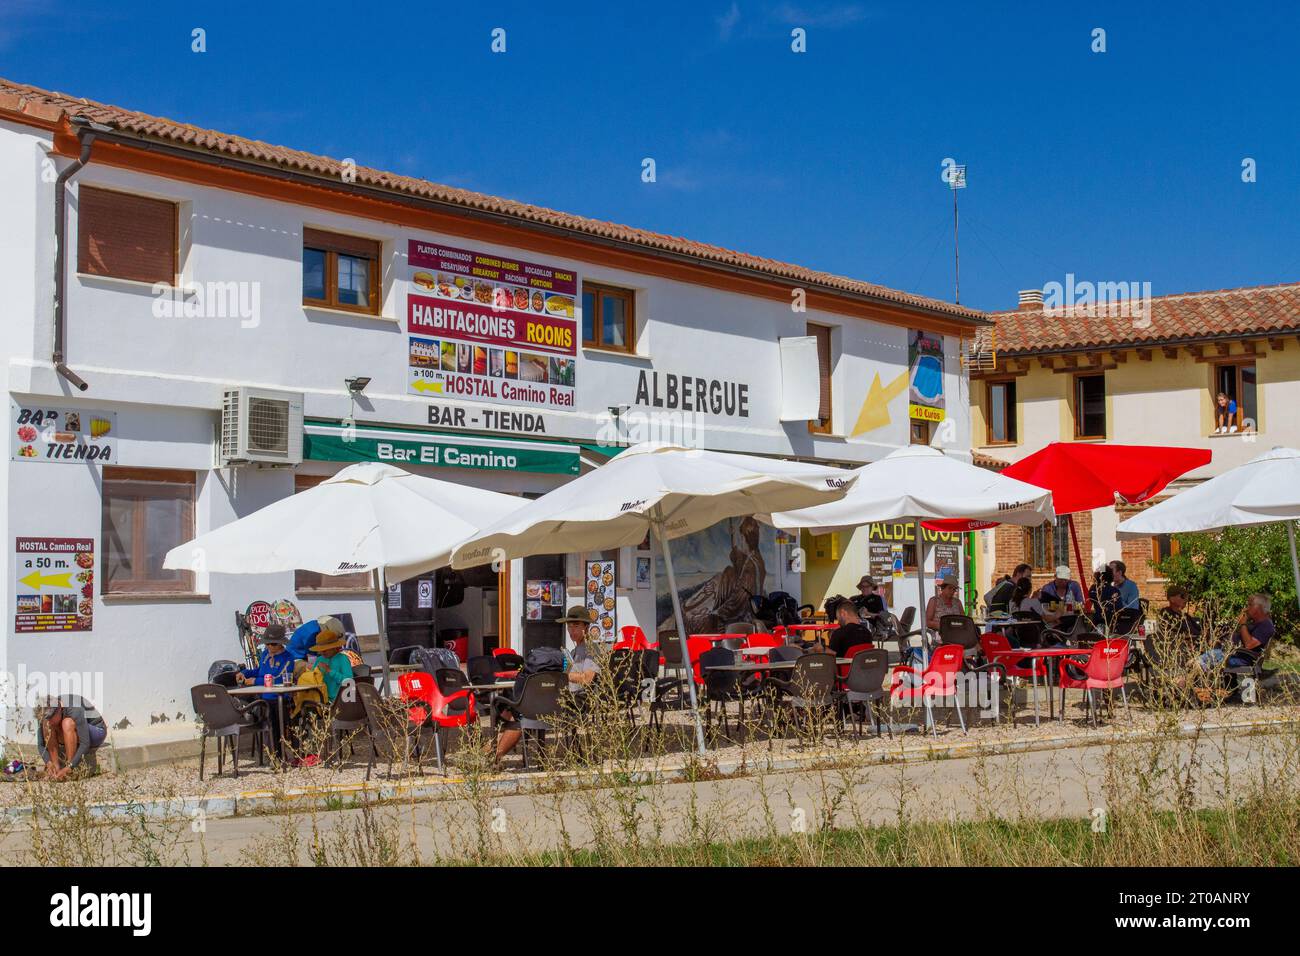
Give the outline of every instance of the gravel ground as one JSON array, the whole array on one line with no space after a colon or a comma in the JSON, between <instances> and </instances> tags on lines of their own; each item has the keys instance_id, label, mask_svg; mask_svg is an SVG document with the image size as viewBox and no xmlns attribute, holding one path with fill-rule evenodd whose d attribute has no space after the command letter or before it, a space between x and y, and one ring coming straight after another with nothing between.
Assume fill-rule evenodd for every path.
<instances>
[{"instance_id":1,"label":"gravel ground","mask_svg":"<svg viewBox=\"0 0 1300 956\"><path fill-rule=\"evenodd\" d=\"M1038 727L1027 707L1018 711L1016 724L983 722L963 733L954 720L946 727L941 713L937 738L915 732L875 738L868 727L863 740L857 741L851 727L837 745L830 736L815 747L810 740L772 739L758 732L736 744L719 738L710 746L710 759L724 765L740 763L760 771L768 762L794 757L850 761L869 760L887 753L919 755L932 748L977 746L987 748L1065 737L1064 745L1089 739L1108 739L1117 733L1150 733L1156 731L1161 717L1135 704L1127 716L1118 703L1114 717L1095 730L1085 721L1083 712L1073 701L1067 708L1066 721L1048 720L1044 708ZM60 784L11 782L0 787L0 807L57 801L63 803L129 802L182 797L225 796L257 791L282 792L305 788L356 785L364 783L366 744L359 743L355 757L347 757L342 768L335 766L275 770L242 761L240 778L231 777L228 761L225 776L214 777L216 763L209 752L207 780L198 781L198 759L116 773L106 772L92 778ZM687 764L693 738L688 714L670 710L665 721L665 750L658 756L621 761L617 769L678 770ZM1226 706L1183 712L1177 723L1225 723L1296 720L1296 706ZM446 779L430 768L401 767L394 767L394 778L403 782L440 781ZM517 750L505 762L503 772L508 775L522 772ZM372 780L388 782L386 762L379 762ZM463 776L454 757L448 773L452 780ZM45 787L60 787L58 798L43 795ZM898 711L895 720L911 719L906 711Z\"/></svg>"}]
</instances>

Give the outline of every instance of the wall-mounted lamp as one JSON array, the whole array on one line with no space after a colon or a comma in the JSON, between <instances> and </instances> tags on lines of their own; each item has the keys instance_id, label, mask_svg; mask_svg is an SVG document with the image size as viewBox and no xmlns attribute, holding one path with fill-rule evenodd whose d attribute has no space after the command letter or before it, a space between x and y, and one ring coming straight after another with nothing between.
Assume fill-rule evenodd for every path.
<instances>
[{"instance_id":1,"label":"wall-mounted lamp","mask_svg":"<svg viewBox=\"0 0 1300 956\"><path fill-rule=\"evenodd\" d=\"M371 377L361 376L345 379L346 386L350 394L356 395L362 393L371 381Z\"/></svg>"}]
</instances>

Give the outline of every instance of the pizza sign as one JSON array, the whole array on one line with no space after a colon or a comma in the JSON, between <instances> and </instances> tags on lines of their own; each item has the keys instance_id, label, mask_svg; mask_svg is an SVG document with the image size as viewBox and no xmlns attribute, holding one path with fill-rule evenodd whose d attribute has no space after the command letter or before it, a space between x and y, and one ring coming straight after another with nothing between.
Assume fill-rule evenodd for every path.
<instances>
[{"instance_id":1,"label":"pizza sign","mask_svg":"<svg viewBox=\"0 0 1300 956\"><path fill-rule=\"evenodd\" d=\"M272 607L267 601L254 601L248 607L245 613L245 618L248 626L255 635L260 636L271 622Z\"/></svg>"}]
</instances>

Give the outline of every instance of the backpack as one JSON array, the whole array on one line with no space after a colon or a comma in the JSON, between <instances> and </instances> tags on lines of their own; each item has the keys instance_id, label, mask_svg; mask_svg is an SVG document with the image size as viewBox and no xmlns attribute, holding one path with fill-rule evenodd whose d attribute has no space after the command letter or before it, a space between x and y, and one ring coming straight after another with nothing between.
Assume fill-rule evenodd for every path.
<instances>
[{"instance_id":1,"label":"backpack","mask_svg":"<svg viewBox=\"0 0 1300 956\"><path fill-rule=\"evenodd\" d=\"M527 652L524 666L519 676L523 678L534 674L548 672L564 672L564 654L561 649L549 647L536 647Z\"/></svg>"},{"instance_id":2,"label":"backpack","mask_svg":"<svg viewBox=\"0 0 1300 956\"><path fill-rule=\"evenodd\" d=\"M416 665L420 671L433 674L440 669L449 669L458 670L460 666L459 658L451 648L434 648L418 646L410 649L409 662Z\"/></svg>"}]
</instances>

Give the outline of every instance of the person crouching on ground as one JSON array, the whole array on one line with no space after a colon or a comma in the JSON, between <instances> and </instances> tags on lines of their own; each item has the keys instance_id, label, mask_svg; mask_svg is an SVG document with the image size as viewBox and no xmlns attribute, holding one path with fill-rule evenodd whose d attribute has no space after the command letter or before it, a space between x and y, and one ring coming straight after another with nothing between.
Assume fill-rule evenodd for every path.
<instances>
[{"instance_id":1,"label":"person crouching on ground","mask_svg":"<svg viewBox=\"0 0 1300 956\"><path fill-rule=\"evenodd\" d=\"M95 752L107 738L107 727L103 717L92 704L79 695L65 695L61 697L49 697L37 710L37 745L40 756L45 763L45 778L57 781L67 779L71 772L83 766L93 766Z\"/></svg>"}]
</instances>

